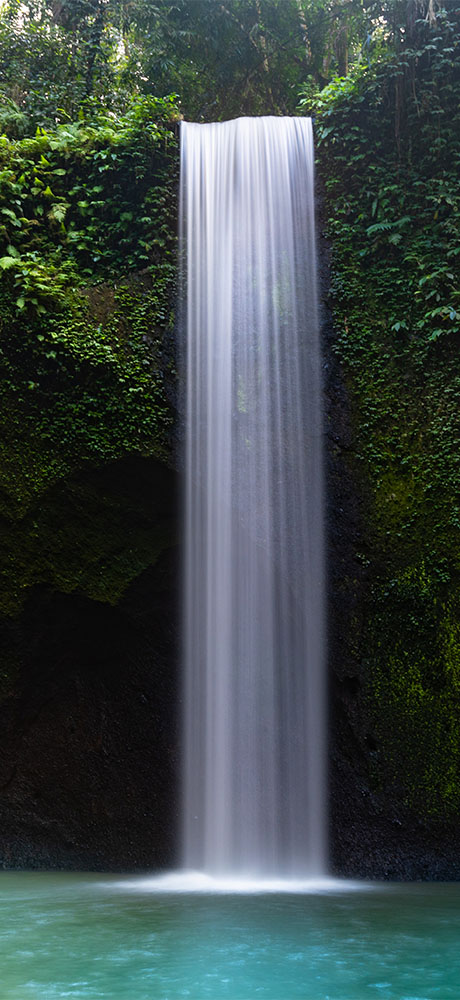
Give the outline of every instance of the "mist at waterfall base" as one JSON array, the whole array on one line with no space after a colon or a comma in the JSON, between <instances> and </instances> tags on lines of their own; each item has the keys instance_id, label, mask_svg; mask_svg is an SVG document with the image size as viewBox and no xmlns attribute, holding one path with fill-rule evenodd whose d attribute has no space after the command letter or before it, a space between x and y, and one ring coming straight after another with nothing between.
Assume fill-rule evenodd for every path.
<instances>
[{"instance_id":1,"label":"mist at waterfall base","mask_svg":"<svg viewBox=\"0 0 460 1000\"><path fill-rule=\"evenodd\" d=\"M314 212L312 120L269 117L206 125L181 125L181 223L184 299L186 303L184 376L186 383L184 414L186 473L185 521L184 738L183 862L185 870L199 870L216 879L303 880L324 876L326 865L326 817L322 425Z\"/></svg>"}]
</instances>

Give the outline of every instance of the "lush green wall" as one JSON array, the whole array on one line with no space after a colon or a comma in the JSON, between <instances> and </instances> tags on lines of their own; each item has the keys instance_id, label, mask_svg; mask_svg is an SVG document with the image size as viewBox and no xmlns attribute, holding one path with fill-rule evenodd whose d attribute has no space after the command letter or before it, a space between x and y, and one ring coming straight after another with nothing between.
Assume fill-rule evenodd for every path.
<instances>
[{"instance_id":1,"label":"lush green wall","mask_svg":"<svg viewBox=\"0 0 460 1000\"><path fill-rule=\"evenodd\" d=\"M332 82L316 99L305 99L303 110L315 110L319 175L325 185L332 267L331 299L336 333L334 350L345 379L353 427L342 457L360 504L362 525L353 556L361 572L343 577L343 594L355 590L342 657L349 675L360 672L365 702L353 719L354 730L369 734L367 762L372 789L423 815L454 817L460 809L460 371L457 359L460 330L459 254L460 80L460 10L455 3L431 25L428 19L406 28L367 65L367 54L349 76ZM137 97L124 114L85 107L78 120L23 139L0 137L0 648L2 692L10 694L24 658L21 614L36 590L85 596L100 606L114 604L171 541L170 486L157 517L153 495L162 491L161 473L149 461L168 462L173 431L175 247L177 168L176 109L171 101ZM18 134L16 111L9 135Z\"/></svg>"},{"instance_id":2,"label":"lush green wall","mask_svg":"<svg viewBox=\"0 0 460 1000\"><path fill-rule=\"evenodd\" d=\"M319 173L326 183L327 229L332 251L331 299L337 332L335 349L343 371L351 405L353 440L345 461L365 505L359 557L364 584L356 582L361 613L350 621L348 636L344 636L344 658L361 664L371 741L370 776L374 791L387 790L397 802L416 808L421 815L453 816L460 808L460 377L459 189L460 149L460 7L454 4L432 25L422 20L398 52L388 52L373 67L361 66L350 77L334 81L321 94L315 104Z\"/></svg>"},{"instance_id":3,"label":"lush green wall","mask_svg":"<svg viewBox=\"0 0 460 1000\"><path fill-rule=\"evenodd\" d=\"M37 583L65 592L77 590L95 600L115 602L132 579L151 562L166 541L143 516L143 497L97 497L86 471L130 456L169 460L173 417L171 390L174 380L173 318L176 272L177 113L171 100L136 99L123 117L105 112L46 132L39 128L35 137L17 140L0 137L0 559L0 611L3 623L14 620ZM3 673L8 678L11 634L5 630Z\"/></svg>"}]
</instances>

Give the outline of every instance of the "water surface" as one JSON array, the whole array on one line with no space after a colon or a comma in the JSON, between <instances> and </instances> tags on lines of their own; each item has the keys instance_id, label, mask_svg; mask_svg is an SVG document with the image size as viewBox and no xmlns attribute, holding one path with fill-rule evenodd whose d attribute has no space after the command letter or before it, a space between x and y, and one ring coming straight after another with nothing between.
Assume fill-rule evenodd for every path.
<instances>
[{"instance_id":1,"label":"water surface","mask_svg":"<svg viewBox=\"0 0 460 1000\"><path fill-rule=\"evenodd\" d=\"M300 997L304 1000L458 1000L460 993L460 885L451 884L372 885L347 891L345 887L307 893L217 893L152 891L152 882L121 877L4 873L0 877L0 1000L54 1000L62 997L89 1000L207 1000L293 1000Z\"/></svg>"}]
</instances>

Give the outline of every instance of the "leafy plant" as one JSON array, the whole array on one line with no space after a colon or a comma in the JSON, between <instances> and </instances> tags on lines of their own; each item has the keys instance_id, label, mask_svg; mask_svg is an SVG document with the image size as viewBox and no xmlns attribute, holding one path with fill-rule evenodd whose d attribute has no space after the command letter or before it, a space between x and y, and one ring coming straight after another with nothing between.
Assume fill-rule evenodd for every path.
<instances>
[{"instance_id":1,"label":"leafy plant","mask_svg":"<svg viewBox=\"0 0 460 1000\"><path fill-rule=\"evenodd\" d=\"M458 370L460 324L459 219L460 114L458 100L460 77L460 3L436 6L435 17L420 17L410 28L402 24L378 55L345 78L334 80L315 97L302 98L301 109L315 113L319 173L324 182L328 234L332 251L331 297L336 329L335 351L340 360L352 406L353 444L346 457L363 506L363 533L358 546L368 574L359 597L363 617L361 629L349 629L349 655L354 665L361 664L370 730L377 748L373 765L374 790L386 789L395 806L416 808L418 815L456 816L460 802L460 744L458 727L460 646L457 621L460 604L460 522L457 509L460 490L460 380Z\"/></svg>"}]
</instances>

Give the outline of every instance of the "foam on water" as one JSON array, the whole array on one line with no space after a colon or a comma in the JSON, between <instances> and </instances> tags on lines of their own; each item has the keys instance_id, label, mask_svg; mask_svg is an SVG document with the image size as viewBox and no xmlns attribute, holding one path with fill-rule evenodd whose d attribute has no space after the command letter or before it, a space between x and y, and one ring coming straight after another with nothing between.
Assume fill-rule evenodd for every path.
<instances>
[{"instance_id":1,"label":"foam on water","mask_svg":"<svg viewBox=\"0 0 460 1000\"><path fill-rule=\"evenodd\" d=\"M345 893L374 888L378 883L368 883L357 880L340 879L328 877L305 879L257 878L249 876L243 877L215 877L204 872L180 870L155 876L126 878L120 881L111 882L110 886L118 890L141 892L162 893L243 894L302 894Z\"/></svg>"}]
</instances>

